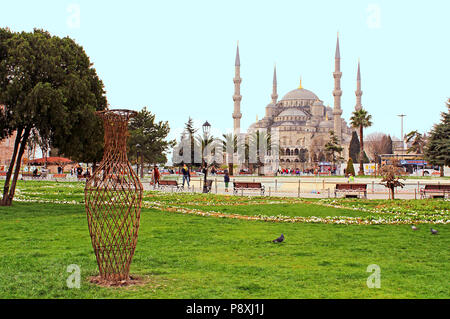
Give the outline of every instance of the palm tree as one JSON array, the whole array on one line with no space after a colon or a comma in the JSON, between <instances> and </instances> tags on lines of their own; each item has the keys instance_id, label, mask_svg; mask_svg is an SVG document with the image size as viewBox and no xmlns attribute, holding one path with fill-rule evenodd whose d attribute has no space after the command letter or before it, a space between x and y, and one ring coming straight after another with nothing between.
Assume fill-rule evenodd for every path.
<instances>
[{"instance_id":1,"label":"palm tree","mask_svg":"<svg viewBox=\"0 0 450 319\"><path fill-rule=\"evenodd\" d=\"M258 169L258 175L261 175L261 171L260 168L264 166L264 161L266 154L267 156L267 151L271 151L271 136L270 132L265 132L257 130L248 135L248 139L245 146L246 152L246 159L248 166L254 168ZM256 148L256 154L254 154L256 158L256 163L250 165L250 145Z\"/></svg>"},{"instance_id":2,"label":"palm tree","mask_svg":"<svg viewBox=\"0 0 450 319\"><path fill-rule=\"evenodd\" d=\"M360 110L354 111L352 116L350 119L350 124L351 124L353 128L359 128L360 146L359 160L360 162L359 175L364 175L363 163L364 153L363 129L372 125L371 119L372 117L367 111L361 108Z\"/></svg>"},{"instance_id":3,"label":"palm tree","mask_svg":"<svg viewBox=\"0 0 450 319\"><path fill-rule=\"evenodd\" d=\"M231 155L231 157L228 162L228 171L230 176L233 175L233 168L234 154L237 150L237 135L234 135L231 133L227 134L223 134L222 136L223 138L222 142L224 155L225 154L227 153L228 144L229 145L233 144L233 151Z\"/></svg>"}]
</instances>

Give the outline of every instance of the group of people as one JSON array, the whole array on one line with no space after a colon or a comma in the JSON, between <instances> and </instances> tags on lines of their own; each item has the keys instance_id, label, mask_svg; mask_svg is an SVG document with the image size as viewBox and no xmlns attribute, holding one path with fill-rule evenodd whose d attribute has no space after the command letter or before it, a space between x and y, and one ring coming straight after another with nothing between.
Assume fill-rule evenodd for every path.
<instances>
[{"instance_id":1,"label":"group of people","mask_svg":"<svg viewBox=\"0 0 450 319\"><path fill-rule=\"evenodd\" d=\"M185 164L181 170L182 178L182 187L184 188L185 183L187 183L188 188L190 187L191 173L191 169ZM230 179L229 175L228 170L224 170L224 175L225 191L228 192L228 187ZM203 174L207 174L209 169L205 166L202 167L202 172ZM217 172L214 166L211 169L211 174L216 176Z\"/></svg>"},{"instance_id":2,"label":"group of people","mask_svg":"<svg viewBox=\"0 0 450 319\"><path fill-rule=\"evenodd\" d=\"M86 168L86 169L84 172L82 167L78 165L78 166L71 169L70 172L71 176L76 176L79 178L88 178L91 176L91 172L90 172L89 168Z\"/></svg>"},{"instance_id":3,"label":"group of people","mask_svg":"<svg viewBox=\"0 0 450 319\"><path fill-rule=\"evenodd\" d=\"M289 169L285 168L287 169L278 169L278 172L277 170L278 175L298 175L303 174L308 175L306 174L314 175L318 174L320 170L316 168L305 169L302 171L299 169ZM322 169L326 172L330 172L328 173L335 174L336 172L336 168L327 167L327 168Z\"/></svg>"}]
</instances>

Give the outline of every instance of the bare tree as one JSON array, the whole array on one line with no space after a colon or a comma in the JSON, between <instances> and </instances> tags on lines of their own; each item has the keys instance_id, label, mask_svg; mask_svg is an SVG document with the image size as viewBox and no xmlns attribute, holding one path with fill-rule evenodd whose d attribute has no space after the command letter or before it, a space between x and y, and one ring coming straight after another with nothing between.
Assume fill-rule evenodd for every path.
<instances>
[{"instance_id":1,"label":"bare tree","mask_svg":"<svg viewBox=\"0 0 450 319\"><path fill-rule=\"evenodd\" d=\"M379 132L375 132L370 134L366 137L365 144L365 149L368 154L368 156L376 161L377 161L377 155L384 154L389 154L390 152L390 142L389 136L383 133Z\"/></svg>"}]
</instances>

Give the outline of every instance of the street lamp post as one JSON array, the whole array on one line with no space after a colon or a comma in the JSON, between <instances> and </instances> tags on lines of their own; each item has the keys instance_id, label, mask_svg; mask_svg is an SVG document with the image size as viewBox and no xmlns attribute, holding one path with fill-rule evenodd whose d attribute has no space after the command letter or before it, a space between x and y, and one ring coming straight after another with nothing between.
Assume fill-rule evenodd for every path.
<instances>
[{"instance_id":1,"label":"street lamp post","mask_svg":"<svg viewBox=\"0 0 450 319\"><path fill-rule=\"evenodd\" d=\"M140 150L139 150L141 145L140 144L136 144L137 155L136 164L136 173L139 177L139 164Z\"/></svg>"},{"instance_id":2,"label":"street lamp post","mask_svg":"<svg viewBox=\"0 0 450 319\"><path fill-rule=\"evenodd\" d=\"M404 142L403 129L403 118L407 115L403 114L400 114L396 116L399 116L401 119L401 132L402 152L405 148Z\"/></svg>"},{"instance_id":3,"label":"street lamp post","mask_svg":"<svg viewBox=\"0 0 450 319\"><path fill-rule=\"evenodd\" d=\"M203 193L208 193L207 180L207 163L205 159L204 158L204 150L202 150L202 156L203 168L204 178ZM210 125L207 120L203 125L202 128L204 136L204 146L205 150L207 148L208 140L208 136L210 131L211 125Z\"/></svg>"}]
</instances>

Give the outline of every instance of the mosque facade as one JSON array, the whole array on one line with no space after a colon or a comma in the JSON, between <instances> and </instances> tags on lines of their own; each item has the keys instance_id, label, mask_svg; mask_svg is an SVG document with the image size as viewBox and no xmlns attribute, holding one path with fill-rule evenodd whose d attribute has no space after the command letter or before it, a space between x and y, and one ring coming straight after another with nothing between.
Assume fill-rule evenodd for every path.
<instances>
[{"instance_id":1,"label":"mosque facade","mask_svg":"<svg viewBox=\"0 0 450 319\"><path fill-rule=\"evenodd\" d=\"M334 98L333 108L324 105L323 101L313 92L303 87L301 81L299 87L287 93L279 100L277 90L277 80L276 67L274 67L273 80L272 101L265 108L265 116L249 126L247 133L240 133L240 120L242 116L240 108L242 97L240 93L240 87L242 80L240 76L240 65L239 46L237 47L235 63L235 76L234 81L235 91L233 96L234 110L232 116L234 123L234 135L250 135L257 131L268 132L272 136L277 136L279 153L275 155L268 152L265 161L265 168L269 171L280 169L301 169L316 167L322 163L331 161L325 150L325 145L330 139L330 131L334 132L343 148L342 157L347 161L350 140L353 130L342 117L341 99L342 93L341 86L340 53L339 36L336 43L335 62L335 69L333 73L334 87L332 94ZM356 100L355 110L361 109L361 84L360 67L358 61Z\"/></svg>"}]
</instances>

